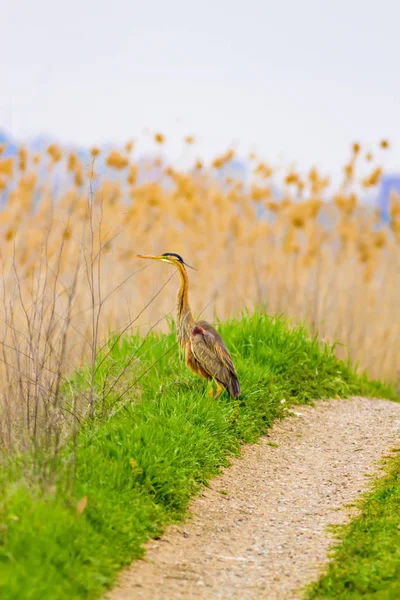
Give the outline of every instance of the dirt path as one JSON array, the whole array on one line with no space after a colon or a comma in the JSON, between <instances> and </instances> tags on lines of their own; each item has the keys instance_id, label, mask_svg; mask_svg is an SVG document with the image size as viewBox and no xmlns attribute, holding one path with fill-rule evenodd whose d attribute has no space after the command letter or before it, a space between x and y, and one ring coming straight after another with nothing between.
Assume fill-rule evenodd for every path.
<instances>
[{"instance_id":1,"label":"dirt path","mask_svg":"<svg viewBox=\"0 0 400 600\"><path fill-rule=\"evenodd\" d=\"M108 596L108 600L173 600L177 599L282 600L301 597L300 588L317 577L333 539L326 529L327 524L344 523L348 509L342 507L355 499L368 485L369 479L364 474L378 471L376 462L400 436L400 404L384 401L357 398L351 401L336 400L317 403L316 407L297 407L294 415L275 425L270 434L262 439L260 444L244 447L241 456L190 505L193 518L180 525L169 527L162 539L148 543L146 558L135 563L122 574L117 586Z\"/></svg>"}]
</instances>

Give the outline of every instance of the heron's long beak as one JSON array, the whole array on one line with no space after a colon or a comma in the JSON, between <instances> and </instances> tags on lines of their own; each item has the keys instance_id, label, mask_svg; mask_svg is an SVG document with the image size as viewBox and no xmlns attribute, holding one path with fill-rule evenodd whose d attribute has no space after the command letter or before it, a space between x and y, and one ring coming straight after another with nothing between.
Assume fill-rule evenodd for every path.
<instances>
[{"instance_id":1,"label":"heron's long beak","mask_svg":"<svg viewBox=\"0 0 400 600\"><path fill-rule=\"evenodd\" d=\"M157 260L163 260L167 262L166 257L162 256L148 255L142 255L140 254L135 257L140 258Z\"/></svg>"}]
</instances>

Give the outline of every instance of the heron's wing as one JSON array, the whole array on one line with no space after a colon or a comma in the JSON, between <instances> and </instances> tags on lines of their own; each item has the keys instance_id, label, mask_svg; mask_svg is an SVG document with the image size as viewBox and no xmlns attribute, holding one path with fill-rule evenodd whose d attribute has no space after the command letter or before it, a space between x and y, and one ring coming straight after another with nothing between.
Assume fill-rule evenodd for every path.
<instances>
[{"instance_id":1,"label":"heron's wing","mask_svg":"<svg viewBox=\"0 0 400 600\"><path fill-rule=\"evenodd\" d=\"M212 377L229 387L233 375L236 379L236 373L231 356L221 337L215 329L207 323L205 323L208 327L204 327L204 321L198 324L205 330L204 334L198 334L191 337L191 346L193 354L204 370Z\"/></svg>"},{"instance_id":2,"label":"heron's wing","mask_svg":"<svg viewBox=\"0 0 400 600\"><path fill-rule=\"evenodd\" d=\"M232 358L226 346L217 330L211 325L206 321L199 321L198 325L204 329L208 333L212 336L205 335L205 342L210 345L214 344L215 349L219 356L222 363L236 376L236 371L233 362Z\"/></svg>"}]
</instances>

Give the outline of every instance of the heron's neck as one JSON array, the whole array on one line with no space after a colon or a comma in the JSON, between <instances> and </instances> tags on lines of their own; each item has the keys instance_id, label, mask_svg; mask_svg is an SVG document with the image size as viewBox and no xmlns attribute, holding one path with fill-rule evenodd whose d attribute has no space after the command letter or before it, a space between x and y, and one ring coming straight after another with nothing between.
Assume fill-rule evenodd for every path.
<instances>
[{"instance_id":1,"label":"heron's neck","mask_svg":"<svg viewBox=\"0 0 400 600\"><path fill-rule=\"evenodd\" d=\"M188 293L189 283L187 273L183 265L179 264L177 266L180 273L181 283L178 294L177 309L177 315L178 337L181 343L184 343L189 337L194 320L190 307L188 299Z\"/></svg>"}]
</instances>

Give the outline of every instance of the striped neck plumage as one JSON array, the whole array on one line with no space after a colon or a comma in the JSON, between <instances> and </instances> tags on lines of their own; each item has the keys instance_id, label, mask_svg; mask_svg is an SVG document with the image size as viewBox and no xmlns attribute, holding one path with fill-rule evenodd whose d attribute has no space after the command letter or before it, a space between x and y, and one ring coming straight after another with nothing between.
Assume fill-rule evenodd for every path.
<instances>
[{"instance_id":1,"label":"striped neck plumage","mask_svg":"<svg viewBox=\"0 0 400 600\"><path fill-rule=\"evenodd\" d=\"M177 267L179 271L181 279L181 285L178 293L177 310L177 318L178 336L182 343L188 339L194 320L188 301L188 292L189 284L187 272L183 264L179 263L178 262Z\"/></svg>"}]
</instances>

